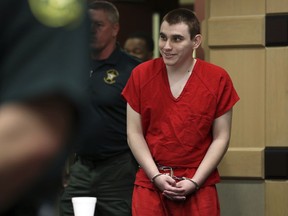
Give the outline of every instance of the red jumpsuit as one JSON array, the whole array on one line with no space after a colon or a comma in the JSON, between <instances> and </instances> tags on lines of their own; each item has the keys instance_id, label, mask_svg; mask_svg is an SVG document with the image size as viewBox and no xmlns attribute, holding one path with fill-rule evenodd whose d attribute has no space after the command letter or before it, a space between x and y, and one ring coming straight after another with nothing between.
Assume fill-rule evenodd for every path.
<instances>
[{"instance_id":1,"label":"red jumpsuit","mask_svg":"<svg viewBox=\"0 0 288 216\"><path fill-rule=\"evenodd\" d=\"M141 115L143 131L145 138L151 153L156 163L174 168L174 174L175 176L192 178L194 174L205 155L212 141L212 124L215 119L231 109L239 99L232 82L229 76L225 70L217 66L198 59L194 67L193 71L182 92L178 98L174 98L170 90L166 68L162 58L158 58L141 64L134 69L130 78L122 94L132 108ZM171 216L191 215L212 216L219 215L219 206L215 184L219 182L220 178L217 170L211 173L206 181L196 193L187 197L186 201L182 202L171 201L162 197L161 193L157 189L150 181L142 169L139 169L136 178L133 197L133 215L142 216Z\"/></svg>"}]
</instances>

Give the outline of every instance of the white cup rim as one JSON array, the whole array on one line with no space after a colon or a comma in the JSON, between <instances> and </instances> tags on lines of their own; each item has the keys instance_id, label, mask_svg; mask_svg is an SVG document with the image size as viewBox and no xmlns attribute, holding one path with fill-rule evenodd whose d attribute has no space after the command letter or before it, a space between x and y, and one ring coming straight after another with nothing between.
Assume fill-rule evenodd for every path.
<instances>
[{"instance_id":1,"label":"white cup rim","mask_svg":"<svg viewBox=\"0 0 288 216\"><path fill-rule=\"evenodd\" d=\"M95 197L72 197L72 202L78 201L89 202L89 201L92 202L96 202L97 200L97 198Z\"/></svg>"},{"instance_id":2,"label":"white cup rim","mask_svg":"<svg viewBox=\"0 0 288 216\"><path fill-rule=\"evenodd\" d=\"M72 199L75 199L79 198L82 199L80 198L90 199L88 198L96 199L96 197L90 197L87 196L83 197L72 197Z\"/></svg>"}]
</instances>

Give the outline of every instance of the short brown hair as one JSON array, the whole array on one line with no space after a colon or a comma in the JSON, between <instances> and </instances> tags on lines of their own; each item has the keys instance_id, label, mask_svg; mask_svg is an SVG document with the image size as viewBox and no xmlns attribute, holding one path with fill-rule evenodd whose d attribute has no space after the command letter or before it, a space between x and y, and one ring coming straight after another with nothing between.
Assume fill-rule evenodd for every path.
<instances>
[{"instance_id":1,"label":"short brown hair","mask_svg":"<svg viewBox=\"0 0 288 216\"><path fill-rule=\"evenodd\" d=\"M165 20L170 25L181 23L183 22L184 23L188 26L188 29L192 40L197 34L200 34L200 23L194 12L188 9L184 8L177 8L179 9L175 9L169 12L163 17L162 22L162 24Z\"/></svg>"}]
</instances>

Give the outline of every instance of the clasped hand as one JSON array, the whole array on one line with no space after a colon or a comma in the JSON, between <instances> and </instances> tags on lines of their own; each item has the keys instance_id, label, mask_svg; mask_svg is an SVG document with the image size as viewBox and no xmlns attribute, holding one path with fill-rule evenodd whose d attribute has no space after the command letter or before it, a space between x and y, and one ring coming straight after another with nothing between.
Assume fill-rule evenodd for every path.
<instances>
[{"instance_id":1,"label":"clasped hand","mask_svg":"<svg viewBox=\"0 0 288 216\"><path fill-rule=\"evenodd\" d=\"M195 185L191 182L188 180L184 180L178 181L178 182L168 175L163 174L156 179L155 179L154 183L162 193L165 197L171 200L179 201L183 201L186 200L186 196L193 193L196 189Z\"/></svg>"}]
</instances>

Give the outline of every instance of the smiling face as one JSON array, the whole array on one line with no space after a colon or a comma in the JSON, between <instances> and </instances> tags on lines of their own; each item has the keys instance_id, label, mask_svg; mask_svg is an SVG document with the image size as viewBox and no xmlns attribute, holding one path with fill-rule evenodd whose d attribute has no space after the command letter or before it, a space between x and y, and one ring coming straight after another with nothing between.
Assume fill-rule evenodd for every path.
<instances>
[{"instance_id":1,"label":"smiling face","mask_svg":"<svg viewBox=\"0 0 288 216\"><path fill-rule=\"evenodd\" d=\"M186 62L191 61L193 52L194 47L195 48L193 40L192 41L191 36L189 33L188 26L184 23L183 22L175 24L170 25L168 22L164 21L161 25L160 29L159 48L161 54L166 65L169 66L180 66Z\"/></svg>"}]
</instances>

